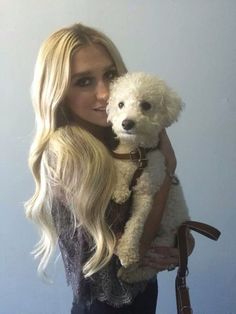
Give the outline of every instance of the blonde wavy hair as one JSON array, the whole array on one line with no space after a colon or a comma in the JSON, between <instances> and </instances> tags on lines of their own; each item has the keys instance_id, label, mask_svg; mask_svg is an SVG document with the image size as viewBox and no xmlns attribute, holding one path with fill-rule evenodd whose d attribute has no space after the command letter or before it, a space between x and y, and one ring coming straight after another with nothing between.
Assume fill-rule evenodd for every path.
<instances>
[{"instance_id":1,"label":"blonde wavy hair","mask_svg":"<svg viewBox=\"0 0 236 314\"><path fill-rule=\"evenodd\" d=\"M77 124L73 124L66 112L62 109L71 79L71 58L80 48L92 44L99 44L106 48L116 67L119 76L127 72L123 61L116 47L106 35L92 28L80 24L76 24L70 27L62 29L52 34L41 46L36 63L31 92L36 121L36 133L29 153L29 166L32 172L35 183L35 193L25 204L27 218L31 219L39 228L41 237L33 252L35 258L40 258L38 273L43 276L49 261L53 254L58 238L52 214L52 206L54 198L61 198L71 212L76 226L82 225L93 241L92 255L83 267L84 276L89 276L96 272L108 263L114 251L115 243L115 236L106 222L105 216L107 207L113 191L115 172L112 159L107 148L95 137Z\"/></svg>"}]
</instances>

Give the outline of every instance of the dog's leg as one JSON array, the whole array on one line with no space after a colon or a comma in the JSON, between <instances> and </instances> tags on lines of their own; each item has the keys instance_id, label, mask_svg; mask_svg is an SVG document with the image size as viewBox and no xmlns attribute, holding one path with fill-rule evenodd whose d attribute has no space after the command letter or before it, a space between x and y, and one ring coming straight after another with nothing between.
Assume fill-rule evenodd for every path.
<instances>
[{"instance_id":1,"label":"dog's leg","mask_svg":"<svg viewBox=\"0 0 236 314\"><path fill-rule=\"evenodd\" d=\"M130 196L131 192L129 189L129 187L124 177L120 177L119 180L118 184L115 187L115 189L112 195L112 198L116 203L121 204L125 202Z\"/></svg>"},{"instance_id":2,"label":"dog's leg","mask_svg":"<svg viewBox=\"0 0 236 314\"><path fill-rule=\"evenodd\" d=\"M139 261L139 247L140 239L142 235L144 224L152 206L153 201L151 195L147 195L135 193L133 198L132 211L132 216L125 226L125 231L123 235L119 241L117 249L117 253L121 262L124 267L128 267L130 265Z\"/></svg>"},{"instance_id":3,"label":"dog's leg","mask_svg":"<svg viewBox=\"0 0 236 314\"><path fill-rule=\"evenodd\" d=\"M118 272L117 276L123 281L127 282L128 283L134 283L148 280L152 278L156 275L157 271L149 267L141 267L137 264L135 264L127 268L121 267Z\"/></svg>"},{"instance_id":4,"label":"dog's leg","mask_svg":"<svg viewBox=\"0 0 236 314\"><path fill-rule=\"evenodd\" d=\"M117 178L116 183L112 197L112 198L116 203L121 204L125 202L130 196L131 192L129 188L130 178L131 177L132 177L133 170L130 166L129 168L119 161L115 161L116 170Z\"/></svg>"}]
</instances>

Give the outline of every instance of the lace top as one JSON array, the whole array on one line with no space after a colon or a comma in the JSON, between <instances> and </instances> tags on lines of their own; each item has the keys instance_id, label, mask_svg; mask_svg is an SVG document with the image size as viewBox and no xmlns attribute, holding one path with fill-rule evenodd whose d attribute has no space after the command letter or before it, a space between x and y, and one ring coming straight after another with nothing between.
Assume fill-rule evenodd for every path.
<instances>
[{"instance_id":1,"label":"lace top","mask_svg":"<svg viewBox=\"0 0 236 314\"><path fill-rule=\"evenodd\" d=\"M72 286L73 293L75 301L81 301L88 305L95 299L105 302L115 307L119 307L131 303L134 298L139 292L143 292L148 282L143 282L132 284L130 284L123 282L117 278L117 271L121 266L118 257L114 255L108 264L99 271L88 278L84 278L82 271L82 267L89 255L88 256L89 241L82 227L78 227L74 231L72 218L68 209L62 204L60 202L54 201L52 212L53 217L58 236L58 242L65 268L67 283ZM107 218L108 223L112 222L112 227L114 232L122 232L125 222L128 219L127 214L128 213L127 206L130 208L130 201L124 206L120 206L118 212L117 204L111 203L108 210L109 214ZM119 213L119 217L117 217L117 213Z\"/></svg>"}]
</instances>

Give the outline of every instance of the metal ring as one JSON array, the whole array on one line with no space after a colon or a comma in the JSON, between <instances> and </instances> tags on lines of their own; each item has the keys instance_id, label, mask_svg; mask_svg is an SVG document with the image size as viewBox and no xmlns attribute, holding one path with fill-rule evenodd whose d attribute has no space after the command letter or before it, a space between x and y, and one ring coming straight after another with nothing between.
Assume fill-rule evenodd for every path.
<instances>
[{"instance_id":1,"label":"metal ring","mask_svg":"<svg viewBox=\"0 0 236 314\"><path fill-rule=\"evenodd\" d=\"M177 267L173 264L170 264L167 269L168 271L172 271Z\"/></svg>"},{"instance_id":2,"label":"metal ring","mask_svg":"<svg viewBox=\"0 0 236 314\"><path fill-rule=\"evenodd\" d=\"M166 173L172 181L172 184L175 185L179 185L180 182L179 181L178 177L173 173L167 170L166 169Z\"/></svg>"}]
</instances>

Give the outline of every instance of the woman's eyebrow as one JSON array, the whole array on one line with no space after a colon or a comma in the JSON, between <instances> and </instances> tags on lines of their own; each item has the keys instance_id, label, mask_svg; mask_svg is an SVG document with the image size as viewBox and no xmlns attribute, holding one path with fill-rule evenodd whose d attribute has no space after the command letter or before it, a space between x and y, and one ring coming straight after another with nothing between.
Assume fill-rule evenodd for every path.
<instances>
[{"instance_id":1,"label":"woman's eyebrow","mask_svg":"<svg viewBox=\"0 0 236 314\"><path fill-rule=\"evenodd\" d=\"M76 78L84 76L92 75L90 74L93 72L89 71L86 71L82 72L74 73L71 78L73 79Z\"/></svg>"},{"instance_id":2,"label":"woman's eyebrow","mask_svg":"<svg viewBox=\"0 0 236 314\"><path fill-rule=\"evenodd\" d=\"M89 76L93 74L93 71L89 70L88 71L84 71L76 73L73 74L71 78L72 78L72 79L81 77L85 76ZM104 67L103 71L105 72L109 70L116 69L116 68L115 64L111 64L109 65L105 67Z\"/></svg>"}]
</instances>

